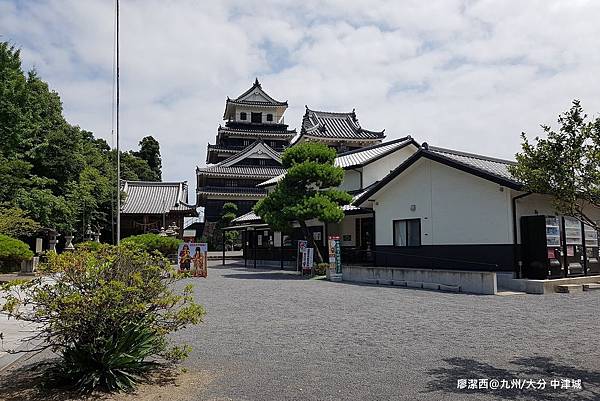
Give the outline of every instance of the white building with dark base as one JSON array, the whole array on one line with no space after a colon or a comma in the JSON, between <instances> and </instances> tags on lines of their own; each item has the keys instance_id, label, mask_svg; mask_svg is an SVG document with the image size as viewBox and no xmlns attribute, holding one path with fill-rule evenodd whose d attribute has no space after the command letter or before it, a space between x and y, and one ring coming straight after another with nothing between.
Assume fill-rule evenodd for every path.
<instances>
[{"instance_id":1,"label":"white building with dark base","mask_svg":"<svg viewBox=\"0 0 600 401\"><path fill-rule=\"evenodd\" d=\"M510 176L509 167L515 162L475 154L423 145L404 140L386 142L354 152L340 153L335 163L345 169L345 178L341 187L355 195L352 203L344 208L346 216L340 224L326 224L316 221L311 222L313 232L324 241L327 235L340 235L344 264L360 264L381 267L508 273L511 277L524 277L532 279L551 279L600 275L597 232L592 228L571 217L557 215L549 196L526 192L522 184ZM269 232L263 223L260 235L269 237L260 241L264 248L282 241L270 241L281 234ZM258 217L251 213L238 219L248 226L262 224ZM600 209L589 207L588 214L600 222ZM259 185L267 188L276 184L277 177Z\"/></svg>"}]
</instances>

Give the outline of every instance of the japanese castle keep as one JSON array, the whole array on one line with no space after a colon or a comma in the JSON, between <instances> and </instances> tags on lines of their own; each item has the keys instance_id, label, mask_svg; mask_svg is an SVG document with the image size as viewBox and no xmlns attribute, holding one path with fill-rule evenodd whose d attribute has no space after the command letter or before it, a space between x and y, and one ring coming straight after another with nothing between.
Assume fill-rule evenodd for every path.
<instances>
[{"instance_id":1,"label":"japanese castle keep","mask_svg":"<svg viewBox=\"0 0 600 401\"><path fill-rule=\"evenodd\" d=\"M385 138L384 131L369 131L362 128L358 122L355 111L344 113L317 111L307 108L302 121L300 134L296 137L296 130L290 130L284 122L284 114L288 106L287 101L278 101L264 91L257 78L252 87L234 99L227 98L223 118L225 124L218 127L215 143L207 146L206 167L197 167L197 206L204 207L205 235L211 236L214 229L214 223L219 219L224 203L230 202L236 204L240 215L249 212L257 201L266 195L266 189L256 185L284 173L280 157L285 148L294 144L306 141L318 141L334 148L339 152L349 151L378 144Z\"/></svg>"},{"instance_id":2,"label":"japanese castle keep","mask_svg":"<svg viewBox=\"0 0 600 401\"><path fill-rule=\"evenodd\" d=\"M283 119L283 115L288 107L287 102L276 101L264 91L257 78L252 87L235 99L227 98L224 115L225 126L219 126L214 145L208 144L206 161L207 167L197 169L197 205L205 208L206 229L210 230L210 223L217 222L224 203L231 202L237 204L239 213L247 213L255 203L266 194L264 189L255 187L258 183L281 174L284 170L281 165L280 154L296 134L296 130L289 130Z\"/></svg>"}]
</instances>

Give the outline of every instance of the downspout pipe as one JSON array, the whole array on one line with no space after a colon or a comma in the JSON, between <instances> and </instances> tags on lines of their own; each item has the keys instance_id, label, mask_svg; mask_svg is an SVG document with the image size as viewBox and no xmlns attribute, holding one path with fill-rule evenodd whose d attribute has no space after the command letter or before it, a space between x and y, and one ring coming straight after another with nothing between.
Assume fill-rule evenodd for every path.
<instances>
[{"instance_id":1,"label":"downspout pipe","mask_svg":"<svg viewBox=\"0 0 600 401\"><path fill-rule=\"evenodd\" d=\"M526 192L526 193L516 196L512 198L512 206L513 228L513 243L514 263L515 273L517 274L517 278L521 278L521 266L519 266L520 260L520 251L517 255L518 243L517 228L518 224L517 219L517 211L516 207L517 205L516 201L520 199L524 198L532 194L532 192Z\"/></svg>"}]
</instances>

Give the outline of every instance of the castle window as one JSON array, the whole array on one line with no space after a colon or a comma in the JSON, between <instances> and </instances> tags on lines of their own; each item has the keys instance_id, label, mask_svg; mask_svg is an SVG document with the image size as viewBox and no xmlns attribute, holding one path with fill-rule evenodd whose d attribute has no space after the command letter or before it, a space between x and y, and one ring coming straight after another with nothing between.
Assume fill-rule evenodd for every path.
<instances>
[{"instance_id":1,"label":"castle window","mask_svg":"<svg viewBox=\"0 0 600 401\"><path fill-rule=\"evenodd\" d=\"M245 112L241 112L240 115L240 120L246 120L247 118L247 113Z\"/></svg>"},{"instance_id":2,"label":"castle window","mask_svg":"<svg viewBox=\"0 0 600 401\"><path fill-rule=\"evenodd\" d=\"M251 115L251 122L254 123L262 123L262 113L256 113L252 112Z\"/></svg>"},{"instance_id":3,"label":"castle window","mask_svg":"<svg viewBox=\"0 0 600 401\"><path fill-rule=\"evenodd\" d=\"M273 120L273 115L271 114L267 114L266 119L268 122L272 122Z\"/></svg>"}]
</instances>

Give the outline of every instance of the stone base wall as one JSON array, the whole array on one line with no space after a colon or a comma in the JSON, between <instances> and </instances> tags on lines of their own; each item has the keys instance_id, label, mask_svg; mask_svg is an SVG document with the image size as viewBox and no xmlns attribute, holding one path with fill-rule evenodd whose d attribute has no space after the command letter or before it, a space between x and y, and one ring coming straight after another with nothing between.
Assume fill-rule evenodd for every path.
<instances>
[{"instance_id":1,"label":"stone base wall","mask_svg":"<svg viewBox=\"0 0 600 401\"><path fill-rule=\"evenodd\" d=\"M436 289L468 293L493 295L497 293L497 281L495 272L479 271L407 268L357 266L350 266L344 265L342 271L343 281L358 282L374 284L397 285L419 288Z\"/></svg>"}]
</instances>

